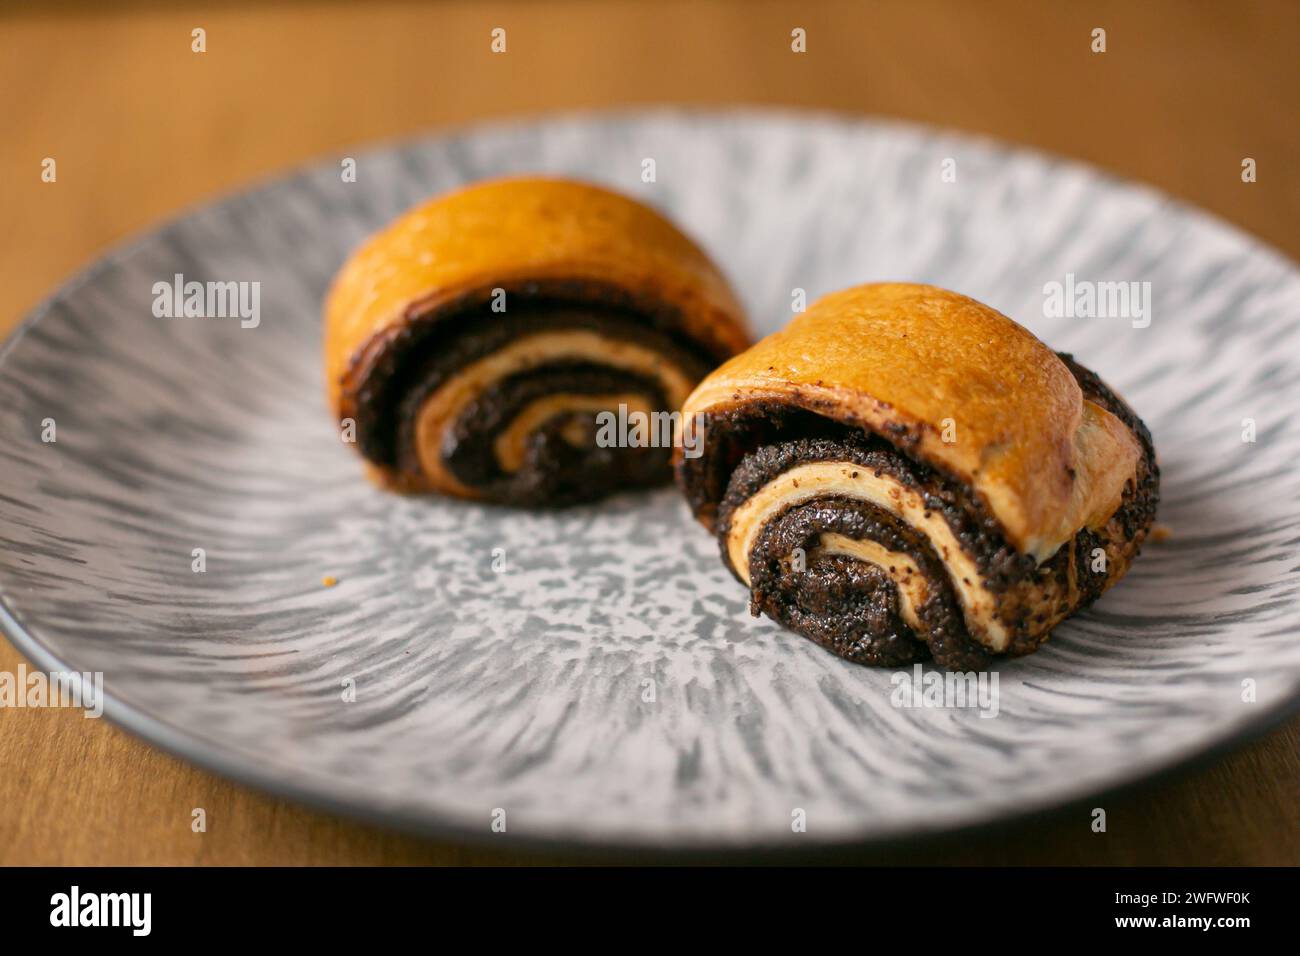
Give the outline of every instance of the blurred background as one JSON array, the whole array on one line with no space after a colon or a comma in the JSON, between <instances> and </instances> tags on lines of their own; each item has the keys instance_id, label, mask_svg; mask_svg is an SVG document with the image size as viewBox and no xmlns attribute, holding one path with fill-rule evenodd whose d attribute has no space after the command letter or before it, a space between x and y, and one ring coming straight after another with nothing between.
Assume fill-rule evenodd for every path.
<instances>
[{"instance_id":1,"label":"blurred background","mask_svg":"<svg viewBox=\"0 0 1300 956\"><path fill-rule=\"evenodd\" d=\"M1300 3L1289 0L1102 2L917 0L799 3L753 0L553 0L545 2L236 2L191 4L122 0L116 3L11 2L0 9L0 290L0 335L8 332L32 306L106 248L210 196L345 148L487 119L646 105L749 104L891 117L963 130L1084 160L1201 206L1300 258ZM87 721L74 711L0 710L0 864L532 862L538 857L428 843L326 816L259 795L179 763L100 721ZM1056 814L976 837L908 846L857 857L861 862L942 863L1294 864L1300 857L1294 796L1300 791L1300 721L1226 759L1107 801L1108 814L1143 821L1142 841L1091 833L1083 812ZM507 29L508 56L491 55L489 37L496 26ZM190 807L208 808L209 832L190 833ZM15 671L20 656L0 639L0 670ZM57 185L40 181L45 157L58 160ZM791 30L806 30L807 53L791 54ZM1242 183L1241 163L1254 158L1258 182ZM1092 30L1106 30L1106 53L1092 53ZM206 32L206 53L190 51L195 28Z\"/></svg>"}]
</instances>

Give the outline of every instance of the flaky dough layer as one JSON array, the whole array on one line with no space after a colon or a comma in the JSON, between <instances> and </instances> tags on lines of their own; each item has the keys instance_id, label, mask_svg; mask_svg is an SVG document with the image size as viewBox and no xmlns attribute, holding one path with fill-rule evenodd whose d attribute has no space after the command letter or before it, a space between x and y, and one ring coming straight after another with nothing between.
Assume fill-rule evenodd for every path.
<instances>
[{"instance_id":1,"label":"flaky dough layer","mask_svg":"<svg viewBox=\"0 0 1300 956\"><path fill-rule=\"evenodd\" d=\"M1126 485L1133 480L1142 450L1136 438L1115 415L1084 398L1076 379L1057 355L1013 320L966 296L928 285L884 283L859 286L823 297L784 329L730 360L702 381L685 403L684 416L712 413L769 400L790 404L886 437L909 455L945 473L982 496L1012 545L1043 561L1083 527L1100 527L1120 504Z\"/></svg>"}]
</instances>

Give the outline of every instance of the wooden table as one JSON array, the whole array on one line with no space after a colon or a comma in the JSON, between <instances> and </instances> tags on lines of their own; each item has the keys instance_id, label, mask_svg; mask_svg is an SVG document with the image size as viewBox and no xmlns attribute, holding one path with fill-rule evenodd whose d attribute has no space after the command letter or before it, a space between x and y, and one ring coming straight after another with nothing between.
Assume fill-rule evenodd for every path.
<instances>
[{"instance_id":1,"label":"wooden table","mask_svg":"<svg viewBox=\"0 0 1300 956\"><path fill-rule=\"evenodd\" d=\"M760 103L889 115L971 130L1087 160L1198 203L1296 256L1300 253L1300 131L1296 124L1300 74L1300 6L1286 2L1017 3L895 2L799 4L657 0L652 3L223 3L198 14L153 2L20 4L0 14L0 101L3 105L0 225L0 332L104 248L198 200L343 147L467 121L555 109L673 103ZM254 793L166 756L108 724L67 711L0 710L0 863L493 863L533 861L536 857L433 844L319 814ZM865 862L1255 864L1300 862L1300 720L1216 765L1108 801L1109 833L1092 834L1086 812L1059 815L981 837L873 854ZM489 53L490 30L507 28L507 55ZM0 641L0 670L15 671L21 657ZM1258 183L1241 183L1242 158L1257 159ZM193 807L207 809L208 833L189 830ZM790 31L807 30L807 54L790 53ZM45 157L57 160L57 183L40 182ZM1090 50L1094 27L1107 30L1107 52ZM207 53L191 52L192 29L205 29Z\"/></svg>"}]
</instances>

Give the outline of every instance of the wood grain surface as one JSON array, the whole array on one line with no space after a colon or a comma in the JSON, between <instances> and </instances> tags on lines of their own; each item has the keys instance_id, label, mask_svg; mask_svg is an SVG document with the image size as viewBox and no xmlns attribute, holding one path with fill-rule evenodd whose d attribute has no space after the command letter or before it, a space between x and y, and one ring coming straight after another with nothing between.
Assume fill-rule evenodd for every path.
<instances>
[{"instance_id":1,"label":"wood grain surface","mask_svg":"<svg viewBox=\"0 0 1300 956\"><path fill-rule=\"evenodd\" d=\"M769 104L891 116L963 129L1083 159L1201 205L1296 257L1300 255L1300 125L1300 4L1289 2L1012 3L879 0L869 3L593 2L167 4L146 2L9 4L0 15L0 225L0 333L105 248L203 199L344 147L486 118L637 104ZM432 843L325 815L261 795L166 756L107 723L70 711L0 709L0 864L492 864L558 861L530 854ZM1068 811L983 835L861 855L861 863L1295 864L1300 861L1300 721L1293 721L1260 741L1191 774L1106 800L1108 833L1094 834L1087 809ZM490 30L507 28L507 55L489 53ZM15 671L22 657L0 641L0 671ZM807 30L808 53L789 51L793 27ZM1107 53L1089 51L1092 28L1107 29ZM191 29L207 31L207 53L191 52ZM1257 160L1258 182L1240 181L1244 157ZM45 157L57 159L57 183L40 181ZM192 809L207 811L207 833L191 832Z\"/></svg>"}]
</instances>

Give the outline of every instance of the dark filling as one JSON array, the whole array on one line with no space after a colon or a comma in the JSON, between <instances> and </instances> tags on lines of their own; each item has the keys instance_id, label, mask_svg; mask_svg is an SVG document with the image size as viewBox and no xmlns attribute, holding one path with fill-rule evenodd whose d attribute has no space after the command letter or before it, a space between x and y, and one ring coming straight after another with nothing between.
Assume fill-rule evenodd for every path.
<instances>
[{"instance_id":1,"label":"dark filling","mask_svg":"<svg viewBox=\"0 0 1300 956\"><path fill-rule=\"evenodd\" d=\"M969 634L946 568L922 533L871 502L842 496L826 496L792 506L767 522L755 537L749 556L752 614L765 614L835 653L861 664L894 665L932 657L948 669L971 670L986 668L991 655ZM734 473L718 512L717 538L725 562L729 563L728 541L735 510L770 481L799 464L844 460L918 491L933 510L938 511L972 548L971 553L983 553L989 566L997 569L991 577L1003 588L1036 572L1032 558L1019 554L974 522L971 504L943 484L936 473L909 460L881 438L857 432L839 438L798 439L764 447L745 457ZM905 553L916 562L928 585L928 600L916 611L926 629L928 644L900 618L897 588L891 577L872 564L817 550L821 533L838 533L856 540L872 540L891 551ZM790 557L797 546L807 555L803 572L792 566Z\"/></svg>"},{"instance_id":2,"label":"dark filling","mask_svg":"<svg viewBox=\"0 0 1300 956\"><path fill-rule=\"evenodd\" d=\"M744 457L733 472L718 510L718 538L724 542L730 529L730 519L735 509L777 476L801 464L829 461L851 461L880 477L887 477L921 494L928 509L942 514L965 552L974 558L991 591L1002 591L1035 572L1034 559L1016 552L1005 540L995 519L960 486L955 486L933 469L907 458L881 437L840 428L838 437L801 438L761 447Z\"/></svg>"},{"instance_id":3,"label":"dark filling","mask_svg":"<svg viewBox=\"0 0 1300 956\"><path fill-rule=\"evenodd\" d=\"M413 305L408 320L360 350L348 375L357 381L350 391L355 405L357 445L363 456L379 466L398 467L406 435L394 425L404 401L416 390L427 396L427 383L432 375L444 375L460 363L485 355L527 327L540 327L565 313L598 330L608 322L632 327L624 334L636 341L666 341L679 353L689 356L702 374L728 355L714 354L681 330L681 317L676 310L650 297L632 294L621 288L587 280L551 280L505 283L507 313L492 312L493 287L474 290L431 311Z\"/></svg>"},{"instance_id":4,"label":"dark filling","mask_svg":"<svg viewBox=\"0 0 1300 956\"><path fill-rule=\"evenodd\" d=\"M616 490L661 484L670 478L671 447L599 447L596 411L557 413L529 436L523 466L511 474L501 470L494 451L496 438L531 401L559 391L586 394L640 394L654 410L671 411L659 382L601 364L601 355L593 354L588 361L566 361L540 366L496 382L471 401L449 430L442 451L448 472L487 499L524 506L560 506L597 498ZM493 313L484 305L482 314L433 323L420 340L407 343L408 357L390 377L403 391L380 402L376 394L358 407L358 444L369 459L395 467L399 473L417 477L421 470L414 436L422 405L459 370L529 335L547 331L586 329L655 351L696 382L707 372L708 361L636 312L600 305L578 306L528 299L505 313ZM388 418L380 420L381 412L391 406Z\"/></svg>"},{"instance_id":5,"label":"dark filling","mask_svg":"<svg viewBox=\"0 0 1300 956\"><path fill-rule=\"evenodd\" d=\"M860 664L891 666L933 657L949 669L972 670L986 667L990 656L967 635L959 606L944 569L921 534L882 509L862 500L834 496L794 505L762 528L750 553L751 613L765 614L838 655ZM884 568L819 549L822 533L837 533L855 540L873 540L889 550L907 555L916 563L928 586L927 599L914 609L928 636L927 646L903 619L898 586ZM791 559L801 548L804 564L802 571Z\"/></svg>"},{"instance_id":6,"label":"dark filling","mask_svg":"<svg viewBox=\"0 0 1300 956\"><path fill-rule=\"evenodd\" d=\"M531 402L557 392L591 395L632 394L644 395L652 409L667 410L668 402L657 382L595 364L556 364L537 368L499 381L472 400L447 433L442 451L446 467L462 482L481 491L487 499L532 505L562 505L587 500L613 489L645 487L663 483L670 474L671 446L663 444L641 447L601 447L596 410L576 410L551 416L527 438L524 462L516 472L506 473L500 468L493 441Z\"/></svg>"},{"instance_id":7,"label":"dark filling","mask_svg":"<svg viewBox=\"0 0 1300 956\"><path fill-rule=\"evenodd\" d=\"M769 521L757 535L749 556L753 614L765 614L838 654L862 664L898 664L931 655L946 668L964 670L985 668L991 655L968 634L946 569L926 538L884 510L864 501L836 496L795 505ZM1009 654L1031 651L1045 636L1043 625L1051 611L1067 613L1090 604L1105 589L1107 575L1092 572L1092 550L1114 548L1115 540L1085 529L1041 566L1013 549L983 501L956 482L905 454L916 438L901 432L887 439L780 402L761 402L708 416L704 424L712 448L709 456L680 463L682 482L693 507L714 523L724 561L729 564L727 542L734 510L774 478L800 464L825 461L851 461L919 492L929 509L943 516L963 550L974 560L990 592L1004 595L1017 584L1054 584L1067 595L1072 555L1078 592L1074 607L1006 602L999 616L1010 635ZM1062 354L1085 397L1113 413L1132 430L1144 450L1137 474L1113 520L1122 528L1120 544L1140 539L1153 519L1158 497L1158 473L1149 431L1130 409L1092 373ZM930 599L917 612L927 630L928 646L900 618L896 585L884 572L868 563L815 550L822 532L836 532L910 555L927 578ZM807 568L798 572L789 561L794 548L805 549Z\"/></svg>"}]
</instances>

